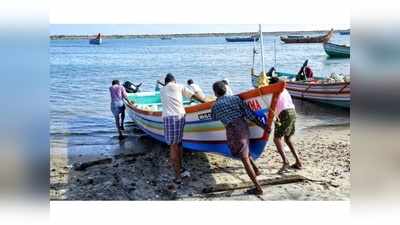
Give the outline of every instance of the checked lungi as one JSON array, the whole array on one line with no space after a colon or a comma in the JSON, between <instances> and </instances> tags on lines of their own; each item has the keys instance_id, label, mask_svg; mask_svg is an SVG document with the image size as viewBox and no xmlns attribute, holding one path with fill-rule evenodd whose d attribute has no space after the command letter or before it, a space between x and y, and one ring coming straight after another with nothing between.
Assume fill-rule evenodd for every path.
<instances>
[{"instance_id":1,"label":"checked lungi","mask_svg":"<svg viewBox=\"0 0 400 225\"><path fill-rule=\"evenodd\" d=\"M173 144L178 144L182 143L183 134L184 130L185 122L185 116L182 117L178 116L168 116L163 118L164 124L164 135L166 143L170 145Z\"/></svg>"}]
</instances>

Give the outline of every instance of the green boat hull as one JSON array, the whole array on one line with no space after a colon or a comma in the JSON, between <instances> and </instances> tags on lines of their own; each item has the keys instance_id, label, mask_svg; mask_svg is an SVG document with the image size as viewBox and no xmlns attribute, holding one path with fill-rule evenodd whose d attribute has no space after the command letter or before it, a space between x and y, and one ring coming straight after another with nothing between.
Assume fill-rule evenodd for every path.
<instances>
[{"instance_id":1,"label":"green boat hull","mask_svg":"<svg viewBox=\"0 0 400 225\"><path fill-rule=\"evenodd\" d=\"M350 56L350 48L349 46L333 44L334 43L324 43L323 46L326 53L329 57L336 58L349 58Z\"/></svg>"}]
</instances>

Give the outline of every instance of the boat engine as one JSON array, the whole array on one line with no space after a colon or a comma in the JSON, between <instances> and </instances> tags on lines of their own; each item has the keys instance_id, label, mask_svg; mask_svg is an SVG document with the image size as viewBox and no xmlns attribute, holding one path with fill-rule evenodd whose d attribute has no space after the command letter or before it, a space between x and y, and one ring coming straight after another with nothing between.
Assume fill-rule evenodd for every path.
<instances>
[{"instance_id":1,"label":"boat engine","mask_svg":"<svg viewBox=\"0 0 400 225\"><path fill-rule=\"evenodd\" d=\"M142 81L140 84L136 85L129 81L125 81L123 85L127 93L135 93L139 92L139 90L140 86L144 83Z\"/></svg>"}]
</instances>

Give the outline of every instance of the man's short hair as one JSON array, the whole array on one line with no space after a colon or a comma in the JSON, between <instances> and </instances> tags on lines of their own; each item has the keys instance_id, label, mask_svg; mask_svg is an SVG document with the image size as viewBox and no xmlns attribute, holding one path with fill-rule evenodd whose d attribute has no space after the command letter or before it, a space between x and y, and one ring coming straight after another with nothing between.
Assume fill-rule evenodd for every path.
<instances>
[{"instance_id":1,"label":"man's short hair","mask_svg":"<svg viewBox=\"0 0 400 225\"><path fill-rule=\"evenodd\" d=\"M174 76L170 73L168 73L165 78L165 85L172 81L176 81Z\"/></svg>"},{"instance_id":2,"label":"man's short hair","mask_svg":"<svg viewBox=\"0 0 400 225\"><path fill-rule=\"evenodd\" d=\"M187 80L187 84L190 85L194 83L192 79L188 79L190 80Z\"/></svg>"},{"instance_id":3,"label":"man's short hair","mask_svg":"<svg viewBox=\"0 0 400 225\"><path fill-rule=\"evenodd\" d=\"M113 85L119 84L119 80L113 80L112 82L112 86Z\"/></svg>"},{"instance_id":4,"label":"man's short hair","mask_svg":"<svg viewBox=\"0 0 400 225\"><path fill-rule=\"evenodd\" d=\"M271 77L269 83L270 84L274 84L279 82L280 81L278 77Z\"/></svg>"},{"instance_id":5,"label":"man's short hair","mask_svg":"<svg viewBox=\"0 0 400 225\"><path fill-rule=\"evenodd\" d=\"M229 85L229 83L227 79L223 79L222 81L225 85Z\"/></svg>"},{"instance_id":6,"label":"man's short hair","mask_svg":"<svg viewBox=\"0 0 400 225\"><path fill-rule=\"evenodd\" d=\"M221 96L225 95L226 91L226 84L222 81L218 81L213 84L213 90L216 95L217 96Z\"/></svg>"}]
</instances>

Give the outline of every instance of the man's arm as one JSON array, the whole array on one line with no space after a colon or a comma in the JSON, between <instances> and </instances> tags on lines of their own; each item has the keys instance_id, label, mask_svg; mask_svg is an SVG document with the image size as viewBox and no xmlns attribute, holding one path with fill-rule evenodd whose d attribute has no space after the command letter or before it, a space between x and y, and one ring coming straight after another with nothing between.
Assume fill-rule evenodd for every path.
<instances>
[{"instance_id":1,"label":"man's arm","mask_svg":"<svg viewBox=\"0 0 400 225\"><path fill-rule=\"evenodd\" d=\"M128 96L124 87L122 87L122 96L128 103L133 105L135 103L133 101L129 100Z\"/></svg>"},{"instance_id":2,"label":"man's arm","mask_svg":"<svg viewBox=\"0 0 400 225\"><path fill-rule=\"evenodd\" d=\"M192 94L192 98L202 103L205 103L206 102L205 99L204 99L197 94L197 91L193 96Z\"/></svg>"},{"instance_id":3,"label":"man's arm","mask_svg":"<svg viewBox=\"0 0 400 225\"><path fill-rule=\"evenodd\" d=\"M165 86L165 84L161 82L158 80L157 79L157 83L163 86Z\"/></svg>"},{"instance_id":4,"label":"man's arm","mask_svg":"<svg viewBox=\"0 0 400 225\"><path fill-rule=\"evenodd\" d=\"M203 103L207 102L200 96L195 92L192 91L186 87L183 87L182 90L182 95L187 97L191 99L193 98L194 99L202 103Z\"/></svg>"}]
</instances>

